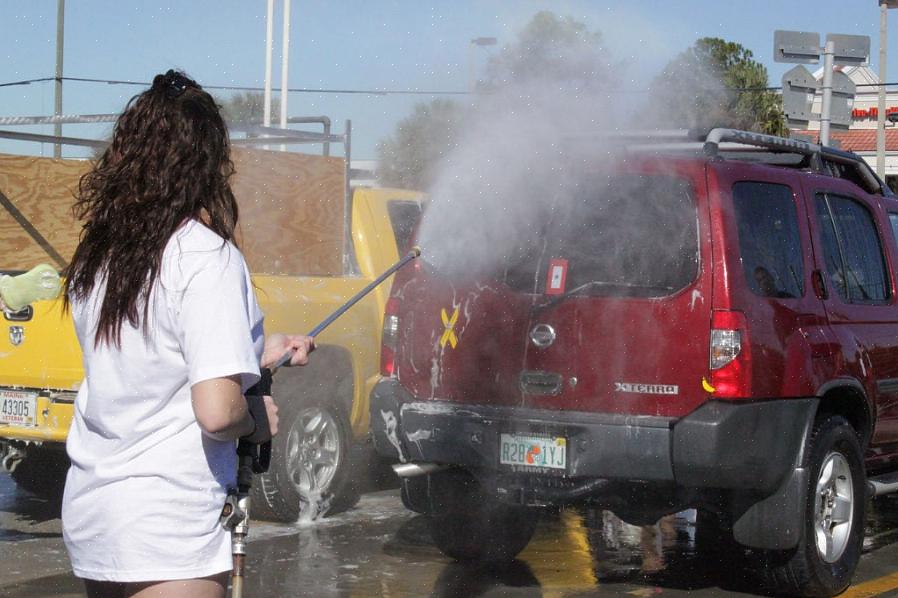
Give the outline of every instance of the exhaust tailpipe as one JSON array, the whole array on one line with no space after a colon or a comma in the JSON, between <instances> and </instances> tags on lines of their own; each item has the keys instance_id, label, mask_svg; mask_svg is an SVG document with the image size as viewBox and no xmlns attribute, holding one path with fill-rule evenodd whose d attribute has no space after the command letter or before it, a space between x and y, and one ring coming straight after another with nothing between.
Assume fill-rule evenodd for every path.
<instances>
[{"instance_id":1,"label":"exhaust tailpipe","mask_svg":"<svg viewBox=\"0 0 898 598\"><path fill-rule=\"evenodd\" d=\"M448 469L449 465L444 465L433 463L399 463L392 465L393 470L400 478L405 478L431 474Z\"/></svg>"}]
</instances>

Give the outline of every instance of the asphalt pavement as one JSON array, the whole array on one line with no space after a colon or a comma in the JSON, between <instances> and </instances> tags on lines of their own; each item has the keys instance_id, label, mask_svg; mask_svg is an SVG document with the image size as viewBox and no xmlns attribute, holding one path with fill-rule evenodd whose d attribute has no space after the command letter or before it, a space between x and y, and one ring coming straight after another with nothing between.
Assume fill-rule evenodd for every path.
<instances>
[{"instance_id":1,"label":"asphalt pavement","mask_svg":"<svg viewBox=\"0 0 898 598\"><path fill-rule=\"evenodd\" d=\"M314 523L288 525L254 521L251 526L245 596L387 597L526 596L573 597L603 595L652 596L660 595L739 596L757 595L757 590L739 568L730 563L701 561L693 551L695 525L690 511L669 517L653 526L629 526L607 512L568 510L543 519L533 540L515 563L500 567L481 567L456 563L442 555L431 543L425 519L405 510L395 489L366 493L355 509ZM57 504L37 498L17 489L7 474L0 474L0 597L82 597L82 584L71 574L63 542ZM877 500L869 509L864 552L854 582L844 597L898 595L898 497Z\"/></svg>"}]
</instances>

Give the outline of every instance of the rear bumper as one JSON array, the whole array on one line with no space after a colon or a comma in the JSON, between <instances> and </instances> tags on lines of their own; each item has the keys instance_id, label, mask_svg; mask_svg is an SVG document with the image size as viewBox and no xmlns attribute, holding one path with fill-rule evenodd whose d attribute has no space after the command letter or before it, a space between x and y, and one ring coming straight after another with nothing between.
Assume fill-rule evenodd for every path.
<instances>
[{"instance_id":1,"label":"rear bumper","mask_svg":"<svg viewBox=\"0 0 898 598\"><path fill-rule=\"evenodd\" d=\"M710 401L684 418L629 416L459 404L440 401L415 401L395 379L385 379L376 385L371 395L371 426L376 448L381 455L405 461L419 461L455 465L483 472L503 473L504 467L499 465L500 433L511 433L562 436L567 439L568 453L565 477L672 483L686 488L743 490L768 496L777 490L799 465L805 434L816 410L817 399L796 399L746 403Z\"/></svg>"},{"instance_id":2,"label":"rear bumper","mask_svg":"<svg viewBox=\"0 0 898 598\"><path fill-rule=\"evenodd\" d=\"M35 426L24 426L0 424L0 440L14 440L39 443L57 443L61 445L65 443L74 413L74 393L65 393L68 398L61 400L55 397L47 396L47 392L41 392L36 401Z\"/></svg>"}]
</instances>

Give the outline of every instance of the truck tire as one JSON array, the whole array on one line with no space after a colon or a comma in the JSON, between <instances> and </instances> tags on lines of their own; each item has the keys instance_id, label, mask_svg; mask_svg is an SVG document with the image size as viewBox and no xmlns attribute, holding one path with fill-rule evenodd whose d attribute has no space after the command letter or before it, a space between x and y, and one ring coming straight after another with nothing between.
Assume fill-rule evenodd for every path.
<instances>
[{"instance_id":1,"label":"truck tire","mask_svg":"<svg viewBox=\"0 0 898 598\"><path fill-rule=\"evenodd\" d=\"M539 518L538 511L531 508L504 504L482 492L477 482L457 474L451 479L445 479L433 486L442 496L432 497L432 501L440 504L427 516L432 539L439 550L448 556L459 561L469 561L481 563L510 563L527 546L535 531ZM445 492L445 484L451 484L451 488Z\"/></svg>"},{"instance_id":2,"label":"truck tire","mask_svg":"<svg viewBox=\"0 0 898 598\"><path fill-rule=\"evenodd\" d=\"M353 465L353 439L346 410L341 401L331 393L332 387L316 382L314 372L293 368L277 373L272 391L279 408L279 433L272 441L271 465L269 471L254 477L252 489L252 516L280 522L310 521L347 510L356 504L360 498L359 485Z\"/></svg>"},{"instance_id":3,"label":"truck tire","mask_svg":"<svg viewBox=\"0 0 898 598\"><path fill-rule=\"evenodd\" d=\"M865 491L866 481L858 433L842 416L830 415L817 421L806 452L806 466L810 472L808 492L803 514L803 534L798 546L785 554L765 553L765 565L759 572L766 585L780 593L805 596L834 596L843 591L849 584L861 554L864 526L866 496Z\"/></svg>"},{"instance_id":4,"label":"truck tire","mask_svg":"<svg viewBox=\"0 0 898 598\"><path fill-rule=\"evenodd\" d=\"M56 501L61 501L65 484L66 477L70 462L64 450L40 448L35 446L30 446L25 449L25 457L17 463L10 475L17 486L39 497Z\"/></svg>"},{"instance_id":5,"label":"truck tire","mask_svg":"<svg viewBox=\"0 0 898 598\"><path fill-rule=\"evenodd\" d=\"M694 548L695 569L710 579L724 578L728 584L734 581L730 573L734 567L747 570L750 578L753 562L746 548L735 541L731 523L728 515L700 508L696 512L695 519Z\"/></svg>"}]
</instances>

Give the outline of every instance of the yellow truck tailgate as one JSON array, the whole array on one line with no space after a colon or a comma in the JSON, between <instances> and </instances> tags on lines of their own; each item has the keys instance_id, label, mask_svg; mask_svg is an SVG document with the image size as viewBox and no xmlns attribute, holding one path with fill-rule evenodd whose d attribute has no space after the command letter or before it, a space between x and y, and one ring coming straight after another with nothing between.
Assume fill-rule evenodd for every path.
<instances>
[{"instance_id":1,"label":"yellow truck tailgate","mask_svg":"<svg viewBox=\"0 0 898 598\"><path fill-rule=\"evenodd\" d=\"M0 337L0 437L16 439L64 442L71 419L71 404L82 378L81 356L71 319L62 312L62 301L39 301L32 306L31 313L21 317L5 314L2 320L4 328Z\"/></svg>"}]
</instances>

